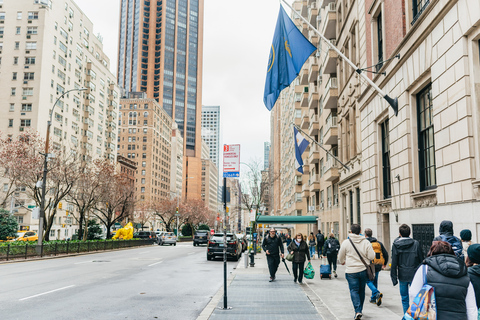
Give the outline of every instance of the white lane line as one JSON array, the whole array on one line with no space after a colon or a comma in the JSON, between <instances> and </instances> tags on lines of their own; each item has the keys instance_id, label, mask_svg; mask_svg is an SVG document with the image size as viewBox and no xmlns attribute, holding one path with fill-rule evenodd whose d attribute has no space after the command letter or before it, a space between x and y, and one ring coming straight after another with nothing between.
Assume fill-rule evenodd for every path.
<instances>
[{"instance_id":1,"label":"white lane line","mask_svg":"<svg viewBox=\"0 0 480 320\"><path fill-rule=\"evenodd\" d=\"M148 265L149 267L152 266L162 263L164 261L161 261Z\"/></svg>"},{"instance_id":2,"label":"white lane line","mask_svg":"<svg viewBox=\"0 0 480 320\"><path fill-rule=\"evenodd\" d=\"M140 254L145 254L150 252L151 251L148 251L139 253Z\"/></svg>"},{"instance_id":3,"label":"white lane line","mask_svg":"<svg viewBox=\"0 0 480 320\"><path fill-rule=\"evenodd\" d=\"M86 263L90 263L94 261L92 260L88 261L86 261L74 263L76 265Z\"/></svg>"},{"instance_id":4,"label":"white lane line","mask_svg":"<svg viewBox=\"0 0 480 320\"><path fill-rule=\"evenodd\" d=\"M70 288L75 286L76 285L72 285L57 289L42 293L27 297L18 300L21 301L29 299L40 296L44 295L58 291Z\"/></svg>"}]
</instances>

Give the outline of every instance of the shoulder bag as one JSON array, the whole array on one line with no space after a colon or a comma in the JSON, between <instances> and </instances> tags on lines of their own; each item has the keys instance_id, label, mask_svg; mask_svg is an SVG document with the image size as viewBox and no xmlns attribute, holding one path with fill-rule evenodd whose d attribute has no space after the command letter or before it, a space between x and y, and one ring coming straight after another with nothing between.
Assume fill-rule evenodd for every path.
<instances>
[{"instance_id":1,"label":"shoulder bag","mask_svg":"<svg viewBox=\"0 0 480 320\"><path fill-rule=\"evenodd\" d=\"M375 265L371 263L367 265L365 261L359 252L350 238L349 239L349 240L356 252L360 258L360 259L365 266L366 268L368 278L370 281L374 281L375 277Z\"/></svg>"}]
</instances>

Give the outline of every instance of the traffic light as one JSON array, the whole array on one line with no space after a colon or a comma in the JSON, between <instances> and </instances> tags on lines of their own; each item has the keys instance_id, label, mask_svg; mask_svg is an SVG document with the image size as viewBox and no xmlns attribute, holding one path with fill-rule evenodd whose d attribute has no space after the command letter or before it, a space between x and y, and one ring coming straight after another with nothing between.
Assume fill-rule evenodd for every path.
<instances>
[{"instance_id":1,"label":"traffic light","mask_svg":"<svg viewBox=\"0 0 480 320\"><path fill-rule=\"evenodd\" d=\"M178 215L179 209L179 207L176 207L176 212Z\"/></svg>"},{"instance_id":2,"label":"traffic light","mask_svg":"<svg viewBox=\"0 0 480 320\"><path fill-rule=\"evenodd\" d=\"M229 207L226 207L226 213L229 213Z\"/></svg>"},{"instance_id":3,"label":"traffic light","mask_svg":"<svg viewBox=\"0 0 480 320\"><path fill-rule=\"evenodd\" d=\"M58 205L58 209L62 209L62 204L61 201Z\"/></svg>"},{"instance_id":4,"label":"traffic light","mask_svg":"<svg viewBox=\"0 0 480 320\"><path fill-rule=\"evenodd\" d=\"M66 210L66 216L69 216L69 210Z\"/></svg>"}]
</instances>

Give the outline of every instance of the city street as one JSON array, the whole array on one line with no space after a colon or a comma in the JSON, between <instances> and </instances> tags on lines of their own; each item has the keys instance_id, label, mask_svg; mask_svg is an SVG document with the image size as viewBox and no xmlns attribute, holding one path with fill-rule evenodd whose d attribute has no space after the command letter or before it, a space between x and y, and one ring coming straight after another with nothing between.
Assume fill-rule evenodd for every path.
<instances>
[{"instance_id":1,"label":"city street","mask_svg":"<svg viewBox=\"0 0 480 320\"><path fill-rule=\"evenodd\" d=\"M177 246L159 246L155 245L134 249L47 260L10 263L0 265L1 284L0 297L0 312L2 319L25 319L33 317L37 319L195 319L223 284L223 264L222 260L206 261L206 246L195 247L190 243L178 243ZM229 261L229 274L238 263Z\"/></svg>"}]
</instances>

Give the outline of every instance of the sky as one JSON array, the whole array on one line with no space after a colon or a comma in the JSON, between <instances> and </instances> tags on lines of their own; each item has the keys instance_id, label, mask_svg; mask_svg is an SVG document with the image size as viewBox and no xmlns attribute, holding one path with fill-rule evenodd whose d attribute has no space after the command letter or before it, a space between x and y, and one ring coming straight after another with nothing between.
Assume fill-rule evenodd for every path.
<instances>
[{"instance_id":1,"label":"sky","mask_svg":"<svg viewBox=\"0 0 480 320\"><path fill-rule=\"evenodd\" d=\"M263 104L263 94L268 58L279 8L279 0L205 0L203 67L203 105L219 105L221 109L221 144L241 144L241 161L250 164L254 161L263 162L263 147L265 141L270 141L270 113ZM103 37L104 50L111 60L111 71L116 74L120 0L76 0L76 2L93 23L95 34L100 33ZM245 165L241 166L242 175L249 170Z\"/></svg>"}]
</instances>

